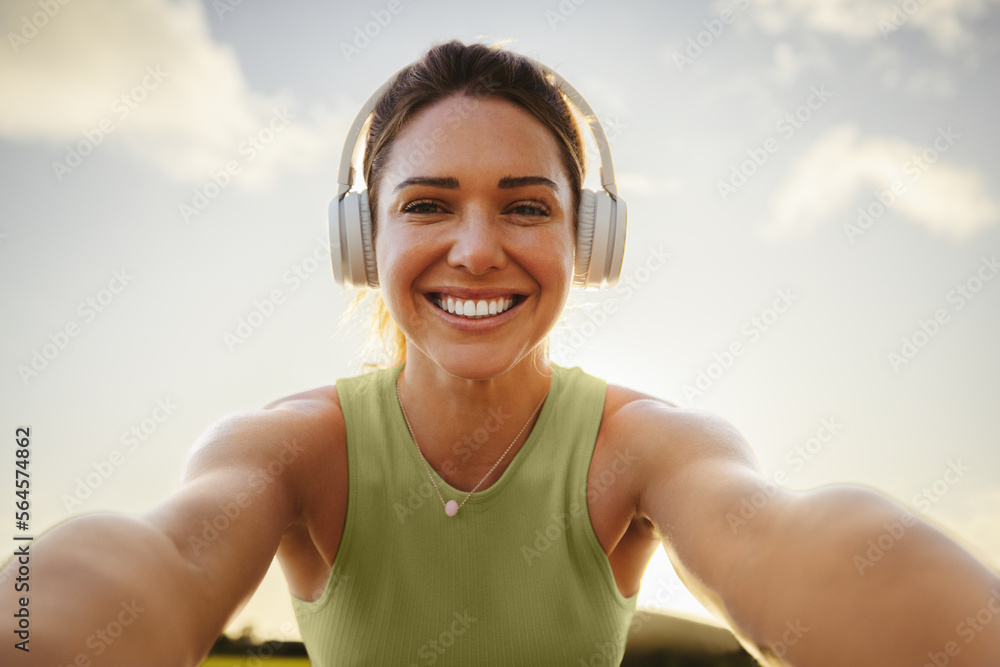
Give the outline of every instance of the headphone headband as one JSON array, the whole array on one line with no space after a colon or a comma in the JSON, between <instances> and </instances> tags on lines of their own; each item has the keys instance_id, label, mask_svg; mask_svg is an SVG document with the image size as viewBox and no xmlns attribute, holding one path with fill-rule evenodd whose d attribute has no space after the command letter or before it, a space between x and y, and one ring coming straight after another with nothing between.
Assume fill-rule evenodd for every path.
<instances>
[{"instance_id":1,"label":"headphone headband","mask_svg":"<svg viewBox=\"0 0 1000 667\"><path fill-rule=\"evenodd\" d=\"M600 158L600 176L602 186L613 198L617 199L617 191L614 176L614 167L606 135L596 114L583 96L564 78L554 70L534 59L518 54L522 58L534 64L554 79L557 86L570 100L583 115L598 147ZM377 102L409 65L398 71L374 91L357 114L349 131L342 154L338 176L338 198L347 193L353 185L355 174L353 163L362 131Z\"/></svg>"}]
</instances>

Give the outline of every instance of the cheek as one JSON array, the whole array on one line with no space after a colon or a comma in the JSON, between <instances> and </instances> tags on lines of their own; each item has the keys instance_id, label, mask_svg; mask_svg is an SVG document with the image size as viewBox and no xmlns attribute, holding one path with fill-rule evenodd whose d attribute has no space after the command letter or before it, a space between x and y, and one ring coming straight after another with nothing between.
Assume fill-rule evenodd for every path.
<instances>
[{"instance_id":1,"label":"cheek","mask_svg":"<svg viewBox=\"0 0 1000 667\"><path fill-rule=\"evenodd\" d=\"M575 261L575 239L572 228L561 230L543 239L533 238L529 244L531 261L529 271L535 275L536 279L545 284L550 294L558 299L564 298L572 285Z\"/></svg>"},{"instance_id":2,"label":"cheek","mask_svg":"<svg viewBox=\"0 0 1000 667\"><path fill-rule=\"evenodd\" d=\"M376 265L379 279L379 283L383 298L387 303L394 300L394 294L396 290L396 286L400 281L405 273L405 261L401 264L401 260L405 260L406 255L398 250L401 246L400 241L392 231L383 228L376 231L374 238L374 242Z\"/></svg>"},{"instance_id":3,"label":"cheek","mask_svg":"<svg viewBox=\"0 0 1000 667\"><path fill-rule=\"evenodd\" d=\"M558 256L564 259L562 265L564 271L570 272L570 279L572 279L572 275L575 263L576 245L576 238L575 231L571 225L568 225L560 239L560 251Z\"/></svg>"},{"instance_id":4,"label":"cheek","mask_svg":"<svg viewBox=\"0 0 1000 667\"><path fill-rule=\"evenodd\" d=\"M414 253L410 252L405 252L403 244L397 243L397 239L390 239L388 235L380 239L383 242L376 246L376 264L378 268L380 285L386 299L391 299L412 277Z\"/></svg>"}]
</instances>

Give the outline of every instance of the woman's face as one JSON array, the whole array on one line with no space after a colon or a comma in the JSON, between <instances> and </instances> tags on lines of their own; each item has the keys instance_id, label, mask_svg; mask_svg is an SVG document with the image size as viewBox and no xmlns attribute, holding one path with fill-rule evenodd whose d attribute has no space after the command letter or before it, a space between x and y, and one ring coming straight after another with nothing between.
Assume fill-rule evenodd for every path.
<instances>
[{"instance_id":1,"label":"woman's face","mask_svg":"<svg viewBox=\"0 0 1000 667\"><path fill-rule=\"evenodd\" d=\"M380 284L387 308L406 337L408 361L422 355L452 375L472 379L494 377L514 366L541 343L558 319L572 282L575 251L573 198L554 135L525 109L504 99L452 96L416 113L396 138L379 182L376 248Z\"/></svg>"}]
</instances>

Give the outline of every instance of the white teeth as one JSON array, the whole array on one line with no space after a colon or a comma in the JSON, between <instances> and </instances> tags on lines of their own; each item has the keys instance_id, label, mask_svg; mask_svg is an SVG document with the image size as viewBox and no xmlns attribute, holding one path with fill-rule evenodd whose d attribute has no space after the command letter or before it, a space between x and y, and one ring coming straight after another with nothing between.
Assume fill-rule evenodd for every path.
<instances>
[{"instance_id":1,"label":"white teeth","mask_svg":"<svg viewBox=\"0 0 1000 667\"><path fill-rule=\"evenodd\" d=\"M457 300L450 296L446 298L439 296L435 302L441 309L459 316L475 319L499 315L513 306L513 298L502 297L491 300Z\"/></svg>"}]
</instances>

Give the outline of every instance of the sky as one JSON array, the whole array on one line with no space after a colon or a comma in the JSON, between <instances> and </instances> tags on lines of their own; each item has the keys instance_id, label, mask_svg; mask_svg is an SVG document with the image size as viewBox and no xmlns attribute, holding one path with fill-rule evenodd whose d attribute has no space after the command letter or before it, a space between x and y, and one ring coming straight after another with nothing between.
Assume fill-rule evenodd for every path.
<instances>
[{"instance_id":1,"label":"sky","mask_svg":"<svg viewBox=\"0 0 1000 667\"><path fill-rule=\"evenodd\" d=\"M76 513L148 511L175 491L190 444L217 418L360 372L365 331L359 321L341 322L354 295L336 286L328 260L327 211L347 130L361 104L392 73L446 40L497 42L555 68L587 98L606 130L629 220L622 280L613 289L577 291L552 338L554 360L658 397L723 415L747 436L767 478L795 490L850 483L874 488L940 527L995 567L1000 567L1000 226L997 102L1000 61L1000 5L994 0L887 1L738 0L707 3L576 0L495 3L380 0L349 3L239 1L13 0L0 5L0 263L3 344L0 349L0 428L5 435L0 479L13 479L15 428L31 426L31 531L38 533ZM262 638L298 637L280 569L275 565L231 630L253 625ZM682 588L661 548L646 571L639 604L706 615ZM593 163L586 185L598 184Z\"/></svg>"}]
</instances>

